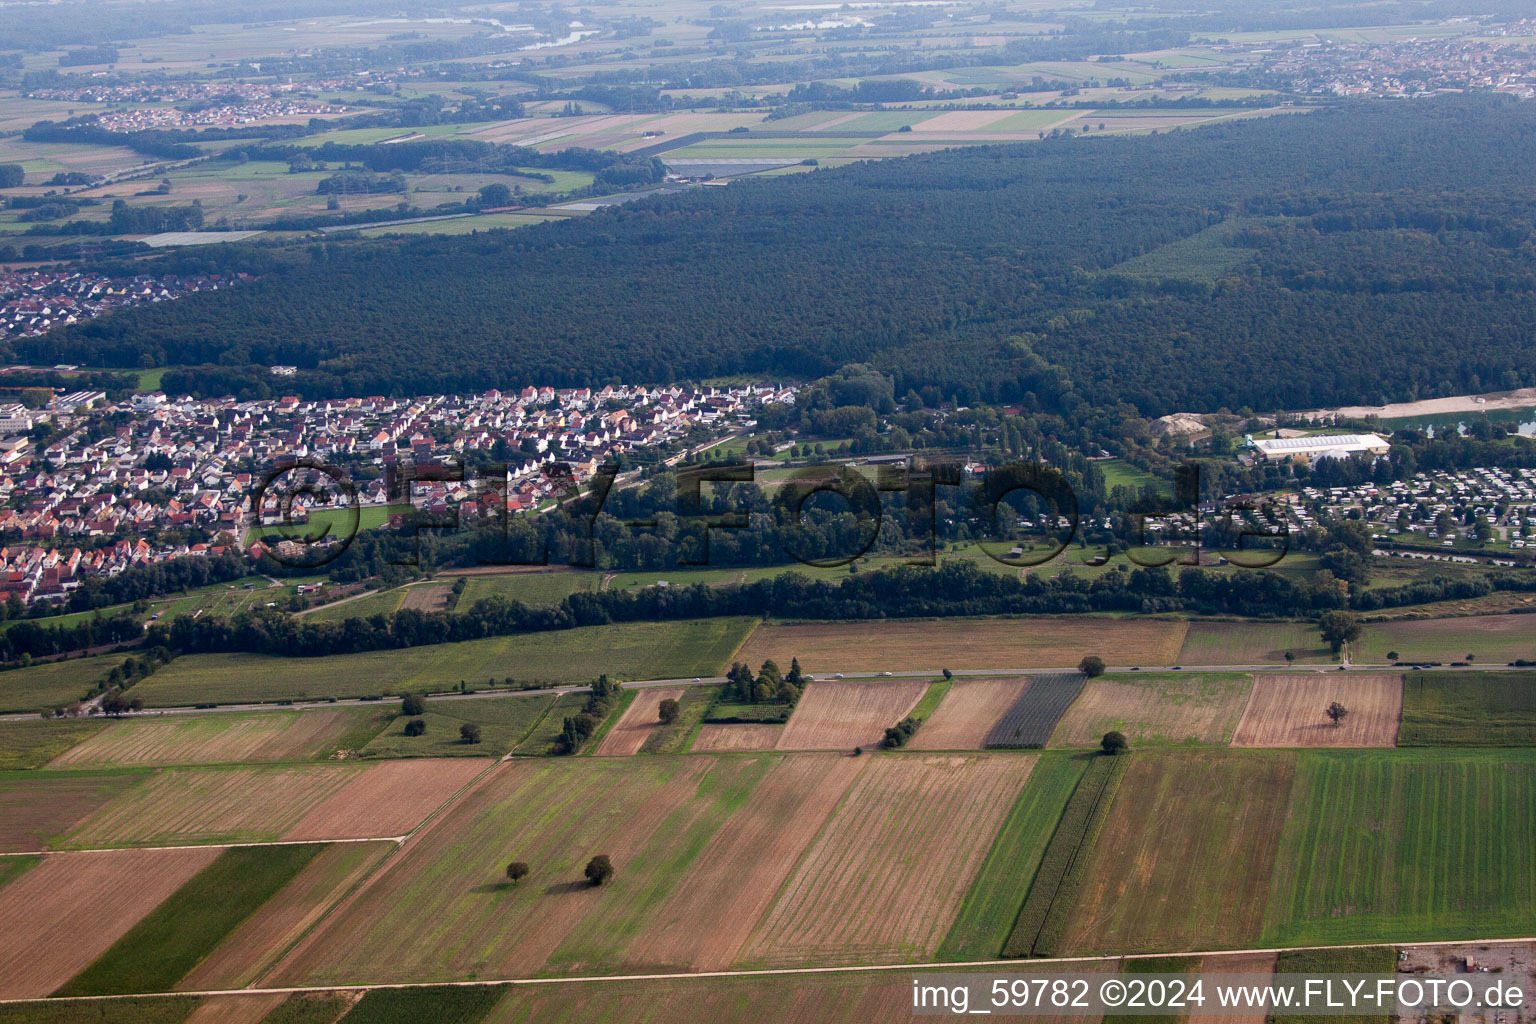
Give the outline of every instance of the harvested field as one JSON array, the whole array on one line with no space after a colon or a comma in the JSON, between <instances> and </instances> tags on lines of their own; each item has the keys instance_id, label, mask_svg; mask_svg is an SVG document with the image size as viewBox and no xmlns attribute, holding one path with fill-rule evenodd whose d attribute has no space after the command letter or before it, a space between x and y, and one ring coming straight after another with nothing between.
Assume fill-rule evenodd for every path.
<instances>
[{"instance_id":1,"label":"harvested field","mask_svg":"<svg viewBox=\"0 0 1536 1024\"><path fill-rule=\"evenodd\" d=\"M1110 665L1175 664L1189 623L1181 620L1140 618L1043 617L1039 618L951 618L935 620L885 620L874 622L763 624L752 634L736 659L755 665L770 658L784 666L797 656L804 670L813 673L895 670L992 669L1075 667L1086 653L1096 653Z\"/></svg>"},{"instance_id":2,"label":"harvested field","mask_svg":"<svg viewBox=\"0 0 1536 1024\"><path fill-rule=\"evenodd\" d=\"M325 839L361 839L404 835L488 767L487 762L467 759L422 759L373 764L351 778L348 784L313 807L283 835L286 840Z\"/></svg>"},{"instance_id":3,"label":"harvested field","mask_svg":"<svg viewBox=\"0 0 1536 1024\"><path fill-rule=\"evenodd\" d=\"M995 110L991 111L952 111L913 121L913 133L944 132L967 132L979 130L1012 116L1012 112L1008 110Z\"/></svg>"},{"instance_id":4,"label":"harvested field","mask_svg":"<svg viewBox=\"0 0 1536 1024\"><path fill-rule=\"evenodd\" d=\"M1188 666L1285 664L1285 653L1293 654L1295 661L1303 664L1328 663L1336 660L1312 623L1290 622L1210 621L1196 620L1191 622L1182 649L1178 652L1176 662Z\"/></svg>"},{"instance_id":5,"label":"harvested field","mask_svg":"<svg viewBox=\"0 0 1536 1024\"><path fill-rule=\"evenodd\" d=\"M82 774L72 776L48 775L8 775L0 778L0 852L20 852L40 850L146 778L141 775Z\"/></svg>"},{"instance_id":6,"label":"harvested field","mask_svg":"<svg viewBox=\"0 0 1536 1024\"><path fill-rule=\"evenodd\" d=\"M610 755L625 756L637 754L651 734L659 725L658 709L662 700L679 700L686 692L684 687L653 688L639 689L623 714L602 739L594 752L598 755Z\"/></svg>"},{"instance_id":7,"label":"harvested field","mask_svg":"<svg viewBox=\"0 0 1536 1024\"><path fill-rule=\"evenodd\" d=\"M212 990L240 988L250 985L294 942L298 940L320 917L373 869L394 846L388 842L335 844L328 846L289 883L219 943L175 988L183 990Z\"/></svg>"},{"instance_id":8,"label":"harvested field","mask_svg":"<svg viewBox=\"0 0 1536 1024\"><path fill-rule=\"evenodd\" d=\"M1062 953L1206 949L1256 944L1261 932L1282 828L1286 824L1295 765L1295 754L1218 751L1168 751L1128 755L1128 764L1070 910Z\"/></svg>"},{"instance_id":9,"label":"harvested field","mask_svg":"<svg viewBox=\"0 0 1536 1024\"><path fill-rule=\"evenodd\" d=\"M690 747L691 752L762 751L776 749L784 727L780 725L728 724L703 724Z\"/></svg>"},{"instance_id":10,"label":"harvested field","mask_svg":"<svg viewBox=\"0 0 1536 1024\"><path fill-rule=\"evenodd\" d=\"M988 735L1029 686L1029 677L956 679L932 716L928 718L907 745L910 750L974 750L982 748Z\"/></svg>"},{"instance_id":11,"label":"harvested field","mask_svg":"<svg viewBox=\"0 0 1536 1024\"><path fill-rule=\"evenodd\" d=\"M740 967L811 963L829 965L932 957L947 933L999 830L1027 779L1034 760L1007 756L877 755L855 781L755 929L743 951Z\"/></svg>"},{"instance_id":12,"label":"harvested field","mask_svg":"<svg viewBox=\"0 0 1536 1024\"><path fill-rule=\"evenodd\" d=\"M1251 953L1247 954L1217 955L1202 957L1198 967L1199 973L1239 973L1260 975L1274 973L1277 959L1276 953ZM1248 1013L1214 1014L1202 1015L1201 1024L1266 1024L1268 1016L1262 1009ZM1326 970L1342 970L1345 968L1329 966Z\"/></svg>"},{"instance_id":13,"label":"harvested field","mask_svg":"<svg viewBox=\"0 0 1536 1024\"><path fill-rule=\"evenodd\" d=\"M1506 614L1418 620L1404 620L1364 624L1362 638L1351 647L1356 660L1369 663L1388 662L1388 652L1397 651L1403 661L1462 661L1471 653L1480 662L1503 663L1519 659L1536 660L1536 618L1528 614Z\"/></svg>"},{"instance_id":14,"label":"harvested field","mask_svg":"<svg viewBox=\"0 0 1536 1024\"><path fill-rule=\"evenodd\" d=\"M817 680L807 686L788 722L782 728L777 748L781 750L851 750L857 746L873 748L883 739L884 730L902 720L922 698L929 685L926 680L889 680L874 681Z\"/></svg>"},{"instance_id":15,"label":"harvested field","mask_svg":"<svg viewBox=\"0 0 1536 1024\"><path fill-rule=\"evenodd\" d=\"M996 722L983 743L990 748L1042 748L1048 742L1061 718L1082 690L1086 677L1080 673L1031 676L1028 685L1003 717Z\"/></svg>"},{"instance_id":16,"label":"harvested field","mask_svg":"<svg viewBox=\"0 0 1536 1024\"><path fill-rule=\"evenodd\" d=\"M1060 721L1048 745L1052 747L1097 747L1103 735L1112 730L1122 732L1134 745L1201 744L1225 745L1229 740L1247 702L1252 677L1236 674L1175 674L1171 673L1091 679Z\"/></svg>"},{"instance_id":17,"label":"harvested field","mask_svg":"<svg viewBox=\"0 0 1536 1024\"><path fill-rule=\"evenodd\" d=\"M193 1011L186 1019L186 1024L258 1024L288 997L281 993L251 993L210 997L199 999Z\"/></svg>"},{"instance_id":18,"label":"harvested field","mask_svg":"<svg viewBox=\"0 0 1536 1024\"><path fill-rule=\"evenodd\" d=\"M165 851L118 851L51 855L0 891L0 921L28 921L30 926L0 928L0 998L31 998L47 996L94 961L135 924L218 856L219 850L184 849Z\"/></svg>"},{"instance_id":19,"label":"harvested field","mask_svg":"<svg viewBox=\"0 0 1536 1024\"><path fill-rule=\"evenodd\" d=\"M275 841L316 806L343 789L358 776L361 769L341 764L283 768L175 769L160 770L103 807L60 840L60 845L91 848L210 843Z\"/></svg>"},{"instance_id":20,"label":"harvested field","mask_svg":"<svg viewBox=\"0 0 1536 1024\"><path fill-rule=\"evenodd\" d=\"M373 713L366 710L337 709L317 711L203 715L156 719L130 719L103 731L54 760L49 767L126 765L239 763L311 760L334 750L343 736Z\"/></svg>"},{"instance_id":21,"label":"harvested field","mask_svg":"<svg viewBox=\"0 0 1536 1024\"><path fill-rule=\"evenodd\" d=\"M833 754L810 754L782 758L752 793L750 802L719 829L653 917L644 934L631 947L625 962L626 970L641 973L666 970L724 971L737 959L756 922L768 908L791 871L860 771L874 761Z\"/></svg>"},{"instance_id":22,"label":"harvested field","mask_svg":"<svg viewBox=\"0 0 1536 1024\"><path fill-rule=\"evenodd\" d=\"M399 608L429 612L446 611L452 588L446 584L423 584L404 588L404 597Z\"/></svg>"},{"instance_id":23,"label":"harvested field","mask_svg":"<svg viewBox=\"0 0 1536 1024\"><path fill-rule=\"evenodd\" d=\"M364 977L379 981L450 981L468 977L526 975L582 963L586 969L621 961L624 947L644 932L645 917L665 898L714 830L745 803L752 787L778 759L777 755L754 758L650 757L639 759L578 758L507 761L418 836L263 978L263 984L332 983ZM598 888L583 881L582 866L597 851L610 855L617 871L614 883ZM515 886L507 882L503 869L511 858L527 861L534 872Z\"/></svg>"},{"instance_id":24,"label":"harvested field","mask_svg":"<svg viewBox=\"0 0 1536 1024\"><path fill-rule=\"evenodd\" d=\"M1402 714L1403 676L1393 673L1354 673L1262 674L1255 676L1249 700L1232 739L1233 747L1394 747ZM1343 704L1350 713L1336 726L1327 718L1323 711L1335 700Z\"/></svg>"}]
</instances>

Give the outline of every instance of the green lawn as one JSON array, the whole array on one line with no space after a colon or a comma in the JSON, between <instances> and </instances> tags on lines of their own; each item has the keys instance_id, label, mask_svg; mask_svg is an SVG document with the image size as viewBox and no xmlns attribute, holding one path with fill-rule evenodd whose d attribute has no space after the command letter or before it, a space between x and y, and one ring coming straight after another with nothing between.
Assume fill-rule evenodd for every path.
<instances>
[{"instance_id":1,"label":"green lawn","mask_svg":"<svg viewBox=\"0 0 1536 1024\"><path fill-rule=\"evenodd\" d=\"M1412 672L1405 677L1403 710L1398 742L1400 747L1421 746L1504 747L1536 746L1536 672Z\"/></svg>"},{"instance_id":2,"label":"green lawn","mask_svg":"<svg viewBox=\"0 0 1536 1024\"><path fill-rule=\"evenodd\" d=\"M1527 934L1536 913L1536 858L1532 858L1531 823L1536 817L1536 750L1506 751L1313 751L1300 754L1290 802L1290 814L1282 835L1262 945L1480 938Z\"/></svg>"},{"instance_id":3,"label":"green lawn","mask_svg":"<svg viewBox=\"0 0 1536 1024\"><path fill-rule=\"evenodd\" d=\"M227 850L141 920L86 969L62 986L54 995L82 996L170 990L222 939L297 875L323 848L323 843L279 846L235 847Z\"/></svg>"},{"instance_id":4,"label":"green lawn","mask_svg":"<svg viewBox=\"0 0 1536 1024\"><path fill-rule=\"evenodd\" d=\"M529 736L555 703L555 695L505 696L470 699L431 699L427 701L427 713L421 717L427 728L422 736L408 737L402 732L409 718L400 714L362 750L364 757L396 758L401 757L500 756L507 753ZM481 743L467 744L460 740L460 726L465 723L474 723L481 727Z\"/></svg>"},{"instance_id":5,"label":"green lawn","mask_svg":"<svg viewBox=\"0 0 1536 1024\"><path fill-rule=\"evenodd\" d=\"M38 711L73 702L82 698L115 667L125 660L125 655L105 655L91 658L71 659L0 672L0 711L5 713Z\"/></svg>"},{"instance_id":6,"label":"green lawn","mask_svg":"<svg viewBox=\"0 0 1536 1024\"><path fill-rule=\"evenodd\" d=\"M151 706L354 697L456 689L462 680L473 690L509 677L521 682L587 683L603 672L620 679L681 678L715 674L727 665L757 621L741 617L654 623L650 622L588 627L438 645L301 659L252 654L205 654L180 657L135 688L134 693Z\"/></svg>"},{"instance_id":7,"label":"green lawn","mask_svg":"<svg viewBox=\"0 0 1536 1024\"><path fill-rule=\"evenodd\" d=\"M1080 756L1049 755L1040 757L996 839L937 954L939 960L976 960L998 957L1014 924L1044 850L1089 760Z\"/></svg>"}]
</instances>

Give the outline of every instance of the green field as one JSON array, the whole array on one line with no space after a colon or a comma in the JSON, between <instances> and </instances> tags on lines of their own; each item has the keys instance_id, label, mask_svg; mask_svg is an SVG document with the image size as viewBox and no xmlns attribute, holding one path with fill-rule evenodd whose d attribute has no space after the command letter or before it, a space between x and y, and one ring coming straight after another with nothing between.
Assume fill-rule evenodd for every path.
<instances>
[{"instance_id":1,"label":"green field","mask_svg":"<svg viewBox=\"0 0 1536 1024\"><path fill-rule=\"evenodd\" d=\"M571 593L595 591L599 578L596 572L566 571L470 576L460 600L460 607L467 610L476 602L494 596L499 596L533 605L556 605Z\"/></svg>"},{"instance_id":2,"label":"green field","mask_svg":"<svg viewBox=\"0 0 1536 1024\"><path fill-rule=\"evenodd\" d=\"M1453 746L1468 747L1505 747L1536 746L1536 672L1472 672L1438 671L1410 673L1405 677L1403 711L1398 740L1399 747Z\"/></svg>"},{"instance_id":3,"label":"green field","mask_svg":"<svg viewBox=\"0 0 1536 1024\"><path fill-rule=\"evenodd\" d=\"M363 756L384 758L464 756L500 756L509 752L529 735L556 702L554 695L457 699L436 698L427 701L427 713L421 717L427 727L425 733L415 737L404 736L403 730L409 718L400 714L375 738L362 749ZM464 744L460 738L460 726L467 722L479 725L483 736L479 744Z\"/></svg>"},{"instance_id":4,"label":"green field","mask_svg":"<svg viewBox=\"0 0 1536 1024\"><path fill-rule=\"evenodd\" d=\"M104 655L99 657L71 659L0 672L0 712L30 712L72 703L82 698L115 667L126 658L122 655Z\"/></svg>"},{"instance_id":5,"label":"green field","mask_svg":"<svg viewBox=\"0 0 1536 1024\"><path fill-rule=\"evenodd\" d=\"M1039 862L1065 807L1090 760L1081 756L1052 755L1039 757L1024 788L999 833L937 955L940 960L970 960L994 958L1000 954L1018 915Z\"/></svg>"},{"instance_id":6,"label":"green field","mask_svg":"<svg viewBox=\"0 0 1536 1024\"><path fill-rule=\"evenodd\" d=\"M464 987L441 986L398 990L374 990L367 993L342 1019L345 1024L413 1024L428 1020L438 1024L476 1024L505 996L505 988L496 986Z\"/></svg>"},{"instance_id":7,"label":"green field","mask_svg":"<svg viewBox=\"0 0 1536 1024\"><path fill-rule=\"evenodd\" d=\"M685 751L691 742L706 713L720 691L720 687L700 685L685 687L682 697L678 698L679 716L671 723L664 723L654 728L641 747L641 753L675 754Z\"/></svg>"},{"instance_id":8,"label":"green field","mask_svg":"<svg viewBox=\"0 0 1536 1024\"><path fill-rule=\"evenodd\" d=\"M1526 934L1536 914L1536 858L1532 857L1531 824L1536 818L1536 750L1463 752L1441 751L1303 752L1299 757L1287 823L1282 837L1263 936L1264 945L1495 937Z\"/></svg>"},{"instance_id":9,"label":"green field","mask_svg":"<svg viewBox=\"0 0 1536 1024\"><path fill-rule=\"evenodd\" d=\"M715 674L728 664L757 621L743 617L655 623L634 623L525 634L456 643L295 660L257 654L210 654L182 656L133 689L150 706L178 706L198 704L356 697L456 689L462 681L470 688L483 688L488 678L498 681L587 683L603 672L620 679L679 678Z\"/></svg>"},{"instance_id":10,"label":"green field","mask_svg":"<svg viewBox=\"0 0 1536 1024\"><path fill-rule=\"evenodd\" d=\"M367 618L377 614L389 615L398 610L407 593L405 589L397 588L369 594L355 599L346 599L327 605L322 605L302 613L302 618L317 621L341 621L351 618Z\"/></svg>"},{"instance_id":11,"label":"green field","mask_svg":"<svg viewBox=\"0 0 1536 1024\"><path fill-rule=\"evenodd\" d=\"M177 997L150 997L94 1002L75 1002L29 1003L0 1005L0 1024L181 1024L193 1011L199 1002L195 997L181 996Z\"/></svg>"},{"instance_id":12,"label":"green field","mask_svg":"<svg viewBox=\"0 0 1536 1024\"><path fill-rule=\"evenodd\" d=\"M1331 662L1336 659L1322 642L1314 624L1301 622L1231 621L1193 620L1179 655L1181 663L1188 666L1215 665L1285 664L1284 655L1290 651L1296 664L1314 664Z\"/></svg>"},{"instance_id":13,"label":"green field","mask_svg":"<svg viewBox=\"0 0 1536 1024\"><path fill-rule=\"evenodd\" d=\"M0 858L0 888L1 888L42 861L42 857L37 855L24 855Z\"/></svg>"},{"instance_id":14,"label":"green field","mask_svg":"<svg viewBox=\"0 0 1536 1024\"><path fill-rule=\"evenodd\" d=\"M61 754L99 732L108 725L103 719L39 720L0 723L0 771L40 768Z\"/></svg>"},{"instance_id":15,"label":"green field","mask_svg":"<svg viewBox=\"0 0 1536 1024\"><path fill-rule=\"evenodd\" d=\"M561 694L534 730L512 749L516 754L528 756L544 756L561 736L564 718L580 713L588 698L584 692Z\"/></svg>"},{"instance_id":16,"label":"green field","mask_svg":"<svg viewBox=\"0 0 1536 1024\"><path fill-rule=\"evenodd\" d=\"M1528 615L1488 615L1451 618L1395 621L1364 624L1362 638L1353 645L1354 659L1363 662L1388 662L1388 653L1397 652L1401 661L1464 661L1470 653L1477 662L1505 663L1519 659L1536 660L1536 618Z\"/></svg>"},{"instance_id":17,"label":"green field","mask_svg":"<svg viewBox=\"0 0 1536 1024\"><path fill-rule=\"evenodd\" d=\"M170 990L222 939L292 879L324 848L322 844L230 848L142 919L87 968L59 989L56 995L81 996Z\"/></svg>"}]
</instances>

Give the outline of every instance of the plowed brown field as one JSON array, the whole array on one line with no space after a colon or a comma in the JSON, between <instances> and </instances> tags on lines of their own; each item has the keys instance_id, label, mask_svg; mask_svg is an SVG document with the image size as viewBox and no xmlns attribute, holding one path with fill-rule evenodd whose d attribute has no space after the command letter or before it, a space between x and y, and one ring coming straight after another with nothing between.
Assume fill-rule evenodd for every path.
<instances>
[{"instance_id":1,"label":"plowed brown field","mask_svg":"<svg viewBox=\"0 0 1536 1024\"><path fill-rule=\"evenodd\" d=\"M648 736L659 725L658 710L660 702L665 699L678 700L685 694L682 687L648 688L639 690L621 717L604 737L594 753L601 755L627 756L637 754Z\"/></svg>"},{"instance_id":2,"label":"plowed brown field","mask_svg":"<svg viewBox=\"0 0 1536 1024\"><path fill-rule=\"evenodd\" d=\"M407 759L374 764L351 779L346 786L316 805L283 836L289 840L369 839L404 835L489 766L486 762L476 758Z\"/></svg>"},{"instance_id":3,"label":"plowed brown field","mask_svg":"<svg viewBox=\"0 0 1536 1024\"><path fill-rule=\"evenodd\" d=\"M706 724L701 727L690 748L691 752L758 751L771 750L775 748L783 731L783 725L773 725L733 724Z\"/></svg>"},{"instance_id":4,"label":"plowed brown field","mask_svg":"<svg viewBox=\"0 0 1536 1024\"><path fill-rule=\"evenodd\" d=\"M935 712L923 724L908 745L912 750L978 750L983 748L988 734L1030 684L1027 676L995 679L960 679L955 681Z\"/></svg>"},{"instance_id":5,"label":"plowed brown field","mask_svg":"<svg viewBox=\"0 0 1536 1024\"><path fill-rule=\"evenodd\" d=\"M797 656L805 671L814 673L901 670L1052 668L1075 667L1086 653L1098 654L1108 665L1166 665L1175 664L1189 624L1182 620L1057 617L1020 619L957 618L934 620L888 620L869 622L762 624L753 633L736 658L754 666L769 658L784 666Z\"/></svg>"},{"instance_id":6,"label":"plowed brown field","mask_svg":"<svg viewBox=\"0 0 1536 1024\"><path fill-rule=\"evenodd\" d=\"M772 902L786 878L859 772L874 761L837 754L808 754L784 758L753 791L750 803L718 830L630 950L625 965L635 972L670 969L711 971L726 969L735 961L757 920Z\"/></svg>"},{"instance_id":7,"label":"plowed brown field","mask_svg":"<svg viewBox=\"0 0 1536 1024\"><path fill-rule=\"evenodd\" d=\"M0 852L25 852L45 849L51 840L77 826L113 799L143 780L133 776L29 777L23 776L0 782Z\"/></svg>"},{"instance_id":8,"label":"plowed brown field","mask_svg":"<svg viewBox=\"0 0 1536 1024\"><path fill-rule=\"evenodd\" d=\"M746 943L739 966L864 963L899 958L919 959L932 956L945 936L997 832L1032 769L1036 758L992 755L953 756L904 754L875 756L853 784Z\"/></svg>"},{"instance_id":9,"label":"plowed brown field","mask_svg":"<svg viewBox=\"0 0 1536 1024\"><path fill-rule=\"evenodd\" d=\"M200 999L190 1015L186 1019L185 1024L257 1024L289 997L284 993L252 993L248 994L214 996Z\"/></svg>"},{"instance_id":10,"label":"plowed brown field","mask_svg":"<svg viewBox=\"0 0 1536 1024\"><path fill-rule=\"evenodd\" d=\"M1394 747L1402 714L1403 679L1399 673L1348 673L1256 674L1247 706L1231 740L1234 747L1324 747L1339 748ZM1334 700L1344 705L1349 712L1336 727L1323 711Z\"/></svg>"},{"instance_id":11,"label":"plowed brown field","mask_svg":"<svg viewBox=\"0 0 1536 1024\"><path fill-rule=\"evenodd\" d=\"M894 725L907 715L923 696L929 685L927 680L890 680L875 681L815 681L807 686L788 722L783 727L777 745L780 750L851 750L857 746L873 748L883 739L885 729Z\"/></svg>"},{"instance_id":12,"label":"plowed brown field","mask_svg":"<svg viewBox=\"0 0 1536 1024\"><path fill-rule=\"evenodd\" d=\"M211 848L162 851L115 851L51 855L0 890L0 920L7 923L0 931L0 998L45 997L89 965L160 902L214 860L221 851Z\"/></svg>"}]
</instances>

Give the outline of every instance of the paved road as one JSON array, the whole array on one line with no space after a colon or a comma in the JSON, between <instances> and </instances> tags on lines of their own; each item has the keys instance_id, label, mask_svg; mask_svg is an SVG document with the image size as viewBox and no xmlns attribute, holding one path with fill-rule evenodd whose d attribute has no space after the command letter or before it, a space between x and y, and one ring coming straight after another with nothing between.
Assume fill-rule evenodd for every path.
<instances>
[{"instance_id":1,"label":"paved road","mask_svg":"<svg viewBox=\"0 0 1536 1024\"><path fill-rule=\"evenodd\" d=\"M1409 666L1377 665L1352 663L1342 666L1289 666L1283 664L1262 664L1181 666L1109 666L1105 671L1113 673L1186 671L1191 672L1286 672L1290 673L1351 671L1358 672L1408 671ZM395 699L367 700L350 699L297 701L292 704L264 703L221 704L213 708L175 707L146 709L123 717L151 717L167 715L282 709L311 710L392 704ZM591 688L585 684L526 690L489 690L465 694L451 693L430 696L433 701L497 699L586 692ZM884 672L854 671L842 673L814 673L814 677L825 679L933 678L944 670L935 668ZM1050 668L1007 668L950 670L955 677L998 677L1055 674L1072 671L1069 667ZM724 676L628 681L621 684L628 689L717 684L725 682ZM1482 664L1457 667L1454 671L1508 671L1511 666ZM37 719L37 714L0 715L0 722Z\"/></svg>"}]
</instances>

